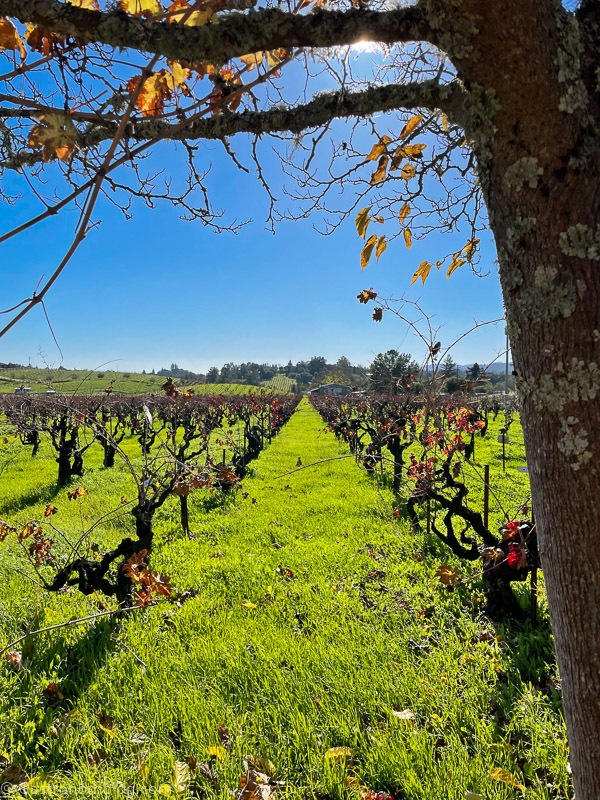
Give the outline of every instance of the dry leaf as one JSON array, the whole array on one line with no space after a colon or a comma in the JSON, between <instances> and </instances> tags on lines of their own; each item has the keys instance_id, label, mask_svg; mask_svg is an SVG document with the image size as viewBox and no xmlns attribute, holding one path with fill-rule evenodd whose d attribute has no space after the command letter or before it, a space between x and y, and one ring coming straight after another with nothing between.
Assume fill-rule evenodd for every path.
<instances>
[{"instance_id":1,"label":"dry leaf","mask_svg":"<svg viewBox=\"0 0 600 800\"><path fill-rule=\"evenodd\" d=\"M355 224L357 233L360 237L364 239L366 234L367 228L371 218L370 219L369 213L372 207L373 206L368 206L359 211L355 219Z\"/></svg>"},{"instance_id":2,"label":"dry leaf","mask_svg":"<svg viewBox=\"0 0 600 800\"><path fill-rule=\"evenodd\" d=\"M353 748L342 746L333 747L328 750L325 755L325 759L331 763L343 763L349 759L353 758L356 754L356 752Z\"/></svg>"},{"instance_id":3,"label":"dry leaf","mask_svg":"<svg viewBox=\"0 0 600 800\"><path fill-rule=\"evenodd\" d=\"M34 149L42 149L42 160L47 163L55 157L63 161L69 160L74 151L78 133L76 128L69 116L65 114L55 114L51 113L38 116L38 123L29 131L28 144Z\"/></svg>"},{"instance_id":4,"label":"dry leaf","mask_svg":"<svg viewBox=\"0 0 600 800\"><path fill-rule=\"evenodd\" d=\"M119 6L121 10L131 15L138 16L150 16L162 13L162 9L158 1L159 0L119 0Z\"/></svg>"},{"instance_id":5,"label":"dry leaf","mask_svg":"<svg viewBox=\"0 0 600 800\"><path fill-rule=\"evenodd\" d=\"M374 248L377 242L378 237L374 233L367 241L363 248L361 252L361 268L364 269L368 264Z\"/></svg>"},{"instance_id":6,"label":"dry leaf","mask_svg":"<svg viewBox=\"0 0 600 800\"><path fill-rule=\"evenodd\" d=\"M403 233L404 240L407 248L410 249L412 246L412 234L410 229L406 228Z\"/></svg>"},{"instance_id":7,"label":"dry leaf","mask_svg":"<svg viewBox=\"0 0 600 800\"><path fill-rule=\"evenodd\" d=\"M401 172L401 177L405 180L409 180L415 176L416 172L416 168L411 164L407 164L402 167Z\"/></svg>"},{"instance_id":8,"label":"dry leaf","mask_svg":"<svg viewBox=\"0 0 600 800\"><path fill-rule=\"evenodd\" d=\"M16 28L8 18L0 18L0 50L18 50L23 60L26 55L24 44Z\"/></svg>"},{"instance_id":9,"label":"dry leaf","mask_svg":"<svg viewBox=\"0 0 600 800\"><path fill-rule=\"evenodd\" d=\"M387 248L387 244L385 236L382 235L378 238L375 251L376 258L378 261L380 257Z\"/></svg>"},{"instance_id":10,"label":"dry leaf","mask_svg":"<svg viewBox=\"0 0 600 800\"><path fill-rule=\"evenodd\" d=\"M432 267L431 263L425 260L420 263L419 267L412 277L411 281L411 285L415 283L420 277L423 285L427 278Z\"/></svg>"},{"instance_id":11,"label":"dry leaf","mask_svg":"<svg viewBox=\"0 0 600 800\"><path fill-rule=\"evenodd\" d=\"M448 565L443 565L436 570L436 575L440 581L444 585L454 585L457 581L459 577L459 572Z\"/></svg>"},{"instance_id":12,"label":"dry leaf","mask_svg":"<svg viewBox=\"0 0 600 800\"><path fill-rule=\"evenodd\" d=\"M402 130L400 136L401 139L408 137L418 126L422 122L423 118L421 115L416 115L411 117L405 125Z\"/></svg>"},{"instance_id":13,"label":"dry leaf","mask_svg":"<svg viewBox=\"0 0 600 800\"><path fill-rule=\"evenodd\" d=\"M499 767L497 767L492 772L492 779L506 784L515 788L525 791L525 786L519 782L515 776L507 770Z\"/></svg>"},{"instance_id":14,"label":"dry leaf","mask_svg":"<svg viewBox=\"0 0 600 800\"><path fill-rule=\"evenodd\" d=\"M402 206L399 212L399 219L401 223L404 223L405 219L409 216L411 212L411 208L409 203L405 202Z\"/></svg>"}]
</instances>

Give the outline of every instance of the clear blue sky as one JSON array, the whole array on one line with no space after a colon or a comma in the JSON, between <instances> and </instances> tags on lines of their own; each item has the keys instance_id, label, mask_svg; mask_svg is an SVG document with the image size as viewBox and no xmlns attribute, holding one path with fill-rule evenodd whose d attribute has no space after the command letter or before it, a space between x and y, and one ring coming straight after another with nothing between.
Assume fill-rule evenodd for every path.
<instances>
[{"instance_id":1,"label":"clear blue sky","mask_svg":"<svg viewBox=\"0 0 600 800\"><path fill-rule=\"evenodd\" d=\"M102 223L91 232L47 298L47 311L64 357L62 361L40 308L35 310L0 341L0 360L91 369L110 362L120 370L159 369L172 363L198 372L229 361L286 362L322 355L332 362L344 354L353 362L367 365L377 353L393 348L423 357L423 350L400 321L387 313L379 324L371 320L372 307L358 304L356 293L371 286L382 295L417 299L440 327L443 345L471 326L474 318L485 320L503 315L491 237L482 240L482 265L491 275L477 279L465 264L447 281L444 272L433 270L425 286L410 286L410 279L422 258L432 260L465 244L465 237L433 234L409 250L397 239L380 258L361 272L359 260L361 244L351 218L329 237L314 230L320 218L278 224L275 235L266 230L267 198L254 174L247 176L233 166L218 143L200 144L212 166L209 184L213 205L224 210L224 220L253 219L237 234L214 234L197 222L185 222L166 204L150 211L139 202L130 221L104 201L94 216ZM0 305L3 309L30 294L43 273L49 275L69 245L76 218L75 211L67 211L0 247ZM451 354L458 363L489 362L504 348L503 324L483 329L460 343ZM14 206L0 205L0 230L4 232L42 209L20 177L8 175L8 185L23 196ZM166 145L153 158L173 178L183 175L184 160ZM263 148L265 172L281 198L281 166L266 142ZM231 140L235 150L245 157L244 141ZM48 164L47 175L58 168Z\"/></svg>"}]
</instances>

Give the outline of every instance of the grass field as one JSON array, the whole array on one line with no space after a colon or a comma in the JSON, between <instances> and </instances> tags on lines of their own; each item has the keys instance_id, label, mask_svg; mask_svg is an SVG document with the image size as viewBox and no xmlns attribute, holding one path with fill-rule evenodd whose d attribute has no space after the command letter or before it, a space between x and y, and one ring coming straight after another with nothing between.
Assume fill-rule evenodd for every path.
<instances>
[{"instance_id":1,"label":"grass field","mask_svg":"<svg viewBox=\"0 0 600 800\"><path fill-rule=\"evenodd\" d=\"M438 542L413 533L390 513L396 501L388 489L364 473L305 400L282 432L254 464L240 491L222 503L200 492L190 496L194 539L181 537L176 503L167 502L158 515L153 567L167 573L183 597L115 620L110 618L42 634L12 648L22 653L23 669L15 671L1 655L0 670L0 768L30 797L103 798L179 796L248 800L307 798L339 800L465 800L554 799L570 797L565 730L560 710L560 690L543 596L539 625L491 625L481 614L482 599L474 568L463 568L460 583L449 592L435 576L440 563L454 563ZM11 444L0 460L0 517L18 519L42 515L46 502L60 509L53 519L71 538L133 491L124 467L102 469L99 448L83 481L90 495L73 503L54 484L56 466L48 453L35 461ZM27 631L97 612L105 601L70 591L50 596L15 570L21 562L8 538L0 547L0 649ZM514 424L510 457L504 478L494 435L477 442L478 465L491 461L498 509L513 502L526 478L515 470L523 458ZM101 548L109 545L131 528L124 509L92 533ZM524 605L528 587L518 586Z\"/></svg>"},{"instance_id":2,"label":"grass field","mask_svg":"<svg viewBox=\"0 0 600 800\"><path fill-rule=\"evenodd\" d=\"M97 370L13 369L2 369L0 373L0 393L13 393L15 388L23 386L31 387L31 393L44 393L49 389L61 394L98 394L110 387L113 392L127 394L161 394L161 388L167 379L162 376L147 374ZM201 384L176 380L176 384L187 387L192 384L195 394L245 394L249 392L262 392L270 389L280 392L290 392L293 382L281 375L283 380L281 389L271 385L266 388L243 384Z\"/></svg>"}]
</instances>

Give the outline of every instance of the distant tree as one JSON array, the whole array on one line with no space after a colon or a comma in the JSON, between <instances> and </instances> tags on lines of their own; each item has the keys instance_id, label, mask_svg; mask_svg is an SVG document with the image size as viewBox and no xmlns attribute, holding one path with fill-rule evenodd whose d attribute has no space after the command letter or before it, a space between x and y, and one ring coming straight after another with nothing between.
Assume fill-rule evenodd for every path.
<instances>
[{"instance_id":1,"label":"distant tree","mask_svg":"<svg viewBox=\"0 0 600 800\"><path fill-rule=\"evenodd\" d=\"M314 376L316 375L327 367L327 362L325 358L321 356L313 356L308 363L308 371Z\"/></svg>"},{"instance_id":2,"label":"distant tree","mask_svg":"<svg viewBox=\"0 0 600 800\"><path fill-rule=\"evenodd\" d=\"M445 378L457 377L458 366L450 354L448 354L442 365L442 373Z\"/></svg>"},{"instance_id":3,"label":"distant tree","mask_svg":"<svg viewBox=\"0 0 600 800\"><path fill-rule=\"evenodd\" d=\"M210 384L219 382L219 369L216 367L211 367L206 374L206 382Z\"/></svg>"},{"instance_id":4,"label":"distant tree","mask_svg":"<svg viewBox=\"0 0 600 800\"><path fill-rule=\"evenodd\" d=\"M471 367L466 370L466 376L467 380L471 381L475 381L482 377L482 372L481 368L476 361Z\"/></svg>"},{"instance_id":5,"label":"distant tree","mask_svg":"<svg viewBox=\"0 0 600 800\"><path fill-rule=\"evenodd\" d=\"M409 353L400 353L394 348L376 356L370 367L370 389L376 393L397 394L401 383L409 380L411 375L416 375L420 369Z\"/></svg>"}]
</instances>

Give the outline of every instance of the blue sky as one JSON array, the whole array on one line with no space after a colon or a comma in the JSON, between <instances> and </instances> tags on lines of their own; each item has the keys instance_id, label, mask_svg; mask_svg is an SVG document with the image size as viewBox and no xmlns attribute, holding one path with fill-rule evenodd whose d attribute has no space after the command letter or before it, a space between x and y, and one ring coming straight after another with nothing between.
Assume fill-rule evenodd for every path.
<instances>
[{"instance_id":1,"label":"blue sky","mask_svg":"<svg viewBox=\"0 0 600 800\"><path fill-rule=\"evenodd\" d=\"M439 336L444 345L472 326L474 318L485 321L503 315L491 236L482 238L482 267L491 275L478 279L465 264L447 281L444 272L433 270L425 286L409 283L421 259L432 260L465 244L465 236L434 233L408 250L398 238L379 259L360 270L360 241L350 218L328 237L313 228L322 224L320 217L278 224L274 235L266 228L267 199L255 175L246 175L235 168L216 142L201 146L212 167L209 185L213 206L224 209L224 220L253 219L237 234L215 234L198 223L181 221L177 210L165 204L152 211L138 203L130 221L105 201L98 208L94 218L101 222L89 235L47 298L46 307L63 355L57 349L41 309L36 309L0 341L0 360L92 369L106 363L123 370L159 369L172 363L200 372L227 362L249 361L283 363L322 355L332 362L344 354L353 362L368 365L376 354L394 347L422 359L424 352L401 321L386 313L379 324L371 320L372 307L358 304L356 293L371 286L382 295L417 299L441 330ZM4 308L30 294L42 274L49 275L69 245L76 218L75 211L67 211L0 246L0 306ZM486 327L461 342L451 354L458 363L489 362L504 348L504 325ZM3 233L42 208L19 176L8 175L9 186L23 195L13 206L0 205L0 229ZM185 161L165 145L153 158L176 181L183 173ZM264 142L263 166L278 195L282 196L280 163ZM231 140L235 149L244 157L244 141ZM57 166L46 166L49 178Z\"/></svg>"}]
</instances>

